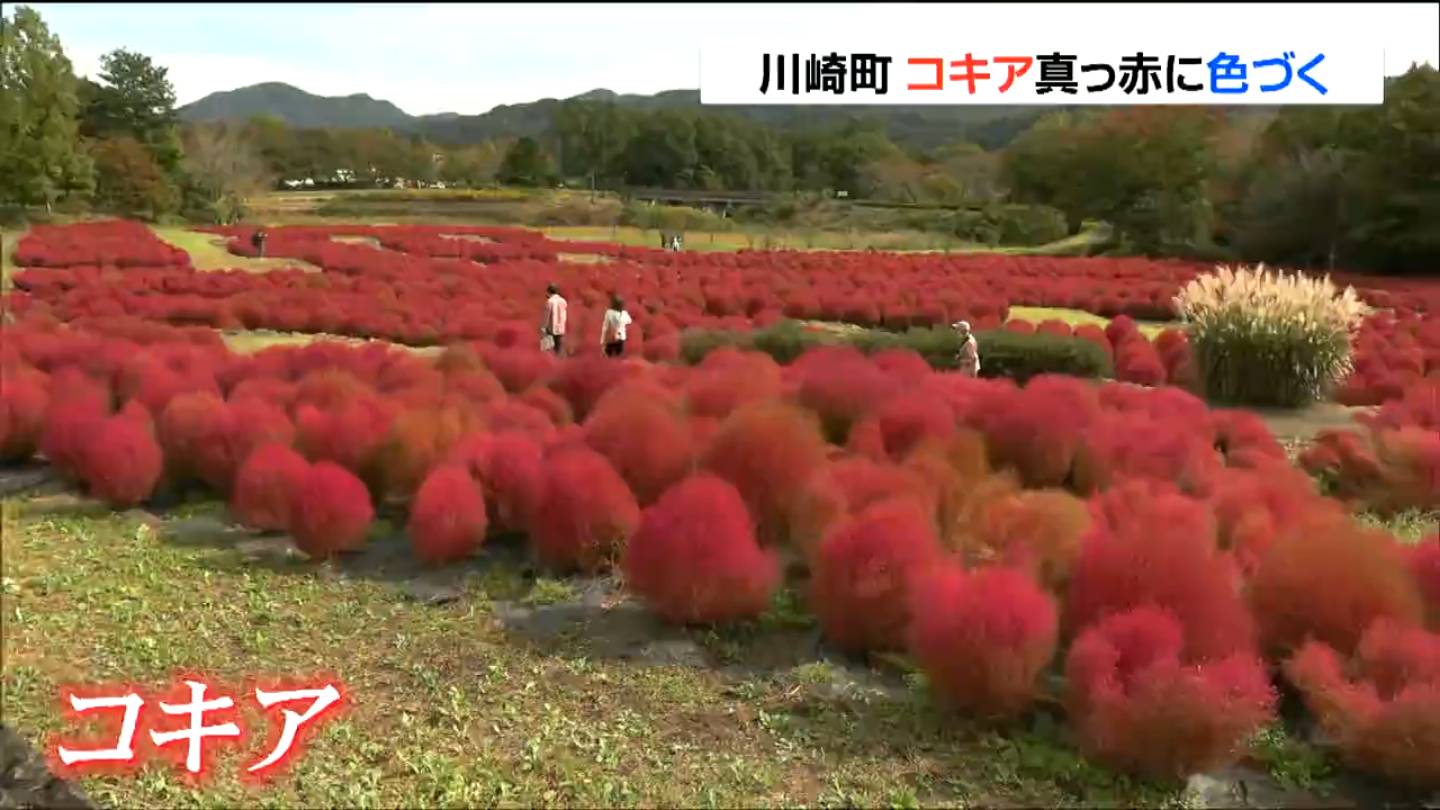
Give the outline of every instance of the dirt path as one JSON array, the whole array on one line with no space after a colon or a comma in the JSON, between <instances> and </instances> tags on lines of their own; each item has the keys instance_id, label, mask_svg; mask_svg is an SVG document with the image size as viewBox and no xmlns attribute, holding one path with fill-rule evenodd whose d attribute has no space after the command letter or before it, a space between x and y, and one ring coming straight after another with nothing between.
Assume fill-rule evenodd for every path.
<instances>
[{"instance_id":1,"label":"dirt path","mask_svg":"<svg viewBox=\"0 0 1440 810\"><path fill-rule=\"evenodd\" d=\"M1316 434L1327 429L1360 429L1360 425L1354 420L1357 414L1373 410L1373 408L1343 406L1335 403L1319 403L1303 409L1267 409L1255 408L1249 409L1261 417L1277 438L1283 442L1300 442L1312 440Z\"/></svg>"}]
</instances>

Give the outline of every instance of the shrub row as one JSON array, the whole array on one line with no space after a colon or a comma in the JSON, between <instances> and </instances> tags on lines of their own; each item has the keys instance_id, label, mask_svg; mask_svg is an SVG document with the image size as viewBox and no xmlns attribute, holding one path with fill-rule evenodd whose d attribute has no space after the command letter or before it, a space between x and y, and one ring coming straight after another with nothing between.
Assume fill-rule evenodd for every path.
<instances>
[{"instance_id":1,"label":"shrub row","mask_svg":"<svg viewBox=\"0 0 1440 810\"><path fill-rule=\"evenodd\" d=\"M897 650L913 656L944 705L997 722L1026 712L1053 668L1067 673L1066 703L1079 743L1091 757L1126 771L1170 779L1235 758L1249 733L1272 717L1275 697L1262 663L1297 661L1287 670L1357 767L1417 785L1435 778L1415 752L1440 750L1430 726L1385 718L1427 716L1429 682L1414 676L1374 701L1332 677L1306 644L1323 642L1341 660L1358 657L1378 684L1390 661L1428 660L1437 605L1436 542L1404 553L1387 534L1357 527L1334 500L1322 499L1253 414L1210 410L1189 393L1038 375L1024 385L937 372L913 349L826 345L810 348L785 367L761 352L718 347L690 367L590 357L558 361L529 347L453 346L433 362L377 344L361 347L321 343L242 356L174 334L150 345L86 330L31 321L3 328L0 445L11 459L38 453L117 508L142 502L159 489L199 485L226 495L237 517L258 528L287 530L306 553L322 558L362 547L377 508L402 509L416 556L439 564L471 554L497 531L522 531L539 563L558 571L621 569L632 593L669 621L704 624L756 618L780 585L780 553L796 554L810 569L809 603L830 643L857 653Z\"/></svg>"}]
</instances>

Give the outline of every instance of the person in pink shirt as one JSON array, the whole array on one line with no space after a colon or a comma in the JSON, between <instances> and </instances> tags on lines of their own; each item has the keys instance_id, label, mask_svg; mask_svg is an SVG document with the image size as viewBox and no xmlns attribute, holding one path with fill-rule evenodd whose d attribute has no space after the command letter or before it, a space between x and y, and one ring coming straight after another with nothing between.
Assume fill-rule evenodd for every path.
<instances>
[{"instance_id":1,"label":"person in pink shirt","mask_svg":"<svg viewBox=\"0 0 1440 810\"><path fill-rule=\"evenodd\" d=\"M548 297L546 303L544 320L542 326L542 333L551 339L553 351L558 356L562 354L563 340L566 331L567 309L567 302L560 294L558 286L552 283L547 287Z\"/></svg>"}]
</instances>

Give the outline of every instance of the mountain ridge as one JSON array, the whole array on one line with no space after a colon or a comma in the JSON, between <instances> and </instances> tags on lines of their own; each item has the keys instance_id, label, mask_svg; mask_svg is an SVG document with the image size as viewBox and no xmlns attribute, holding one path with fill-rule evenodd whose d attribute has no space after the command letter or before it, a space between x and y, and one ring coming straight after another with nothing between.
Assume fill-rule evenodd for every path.
<instances>
[{"instance_id":1,"label":"mountain ridge","mask_svg":"<svg viewBox=\"0 0 1440 810\"><path fill-rule=\"evenodd\" d=\"M363 92L342 96L319 96L282 82L269 82L213 93L179 108L181 119L189 122L242 121L257 115L271 115L296 128L354 128L387 127L397 131L422 135L440 144L467 144L498 138L542 135L549 129L555 112L567 100L604 102L639 109L700 109L699 89L672 89L649 95L620 93L601 87L564 99L549 97L530 102L500 105L478 116L449 112L412 116L388 100L376 99ZM1044 112L1059 108L1014 106L889 107L723 106L709 106L707 110L737 115L780 130L836 125L866 117L883 121L891 139L914 146L931 147L961 139L972 139L987 146L1003 143Z\"/></svg>"}]
</instances>

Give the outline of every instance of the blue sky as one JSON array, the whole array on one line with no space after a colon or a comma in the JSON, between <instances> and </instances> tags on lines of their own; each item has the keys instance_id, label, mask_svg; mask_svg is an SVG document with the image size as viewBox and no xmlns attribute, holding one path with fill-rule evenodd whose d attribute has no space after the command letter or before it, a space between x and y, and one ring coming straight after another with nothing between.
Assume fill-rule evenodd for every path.
<instances>
[{"instance_id":1,"label":"blue sky","mask_svg":"<svg viewBox=\"0 0 1440 810\"><path fill-rule=\"evenodd\" d=\"M751 5L341 4L34 4L81 74L95 74L102 54L118 46L138 51L167 66L181 104L213 92L265 81L283 81L322 96L364 92L393 102L412 115L450 111L473 115L503 104L574 95L599 87L637 94L697 85L700 49L757 37L783 44L800 33L809 41L881 39L892 42L942 31L999 31L1001 36L1015 37L1020 17L1026 42L1048 34L1075 48L1078 14L1096 28L1111 14L1077 5L1044 7L998 4L910 5L779 4ZM1386 51L1386 73L1399 73L1414 60L1440 65L1440 5L1430 4L1295 4L1286 6L1287 34L1343 31L1347 40L1368 40ZM1136 46L1156 50L1158 39L1176 39L1175 16L1229 25L1195 3L1180 7L1128 5L1113 10L1143 31L1147 26L1153 35L1134 39ZM1255 33L1238 17L1236 29Z\"/></svg>"}]
</instances>

